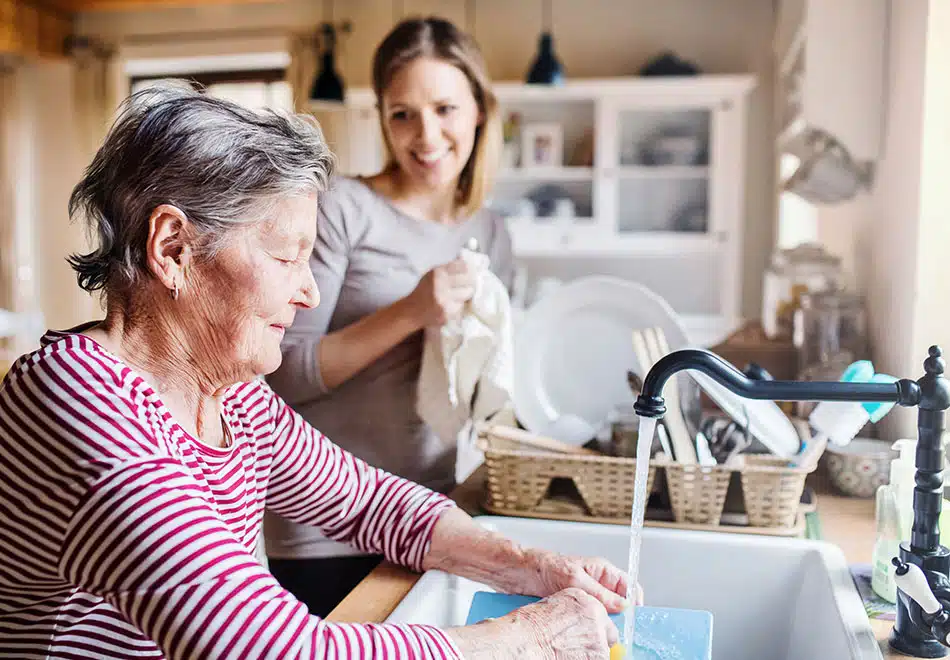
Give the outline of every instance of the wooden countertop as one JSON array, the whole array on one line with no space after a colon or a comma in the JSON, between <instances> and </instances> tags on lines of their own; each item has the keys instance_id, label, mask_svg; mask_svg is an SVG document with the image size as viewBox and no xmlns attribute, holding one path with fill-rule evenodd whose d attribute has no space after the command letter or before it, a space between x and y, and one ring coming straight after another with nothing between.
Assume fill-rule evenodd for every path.
<instances>
[{"instance_id":1,"label":"wooden countertop","mask_svg":"<svg viewBox=\"0 0 950 660\"><path fill-rule=\"evenodd\" d=\"M840 547L849 563L870 563L874 541L874 500L847 498L833 494L827 485L817 477L812 484L818 494L818 508L823 539ZM359 584L329 616L328 620L340 622L366 623L384 621L400 602L421 576L385 561ZM463 509L473 515L482 513L478 504L484 477L479 469L453 492L452 497ZM880 644L885 659L889 660L908 657L891 650L886 642L893 624L887 621L871 620L871 625Z\"/></svg>"}]
</instances>

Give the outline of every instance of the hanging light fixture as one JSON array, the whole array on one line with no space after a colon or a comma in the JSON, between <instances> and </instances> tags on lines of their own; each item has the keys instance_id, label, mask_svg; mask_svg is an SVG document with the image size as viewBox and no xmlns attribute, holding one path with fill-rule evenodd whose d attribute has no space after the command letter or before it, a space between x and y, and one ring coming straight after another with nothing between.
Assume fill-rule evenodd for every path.
<instances>
[{"instance_id":1,"label":"hanging light fixture","mask_svg":"<svg viewBox=\"0 0 950 660\"><path fill-rule=\"evenodd\" d=\"M551 0L542 0L542 32L539 38L538 51L527 77L527 83L532 84L539 84L558 85L563 83L564 78L562 65L554 51L551 22Z\"/></svg>"},{"instance_id":2,"label":"hanging light fixture","mask_svg":"<svg viewBox=\"0 0 950 660\"><path fill-rule=\"evenodd\" d=\"M466 31L473 39L475 36L475 5L474 7L475 0L465 0L465 16Z\"/></svg>"},{"instance_id":3,"label":"hanging light fixture","mask_svg":"<svg viewBox=\"0 0 950 660\"><path fill-rule=\"evenodd\" d=\"M324 0L325 9L324 13L329 19L321 25L321 33L320 45L322 49L321 68L312 85L310 96L311 100L334 101L343 101L345 87L342 79L336 70L334 57L337 40L337 35L333 20L333 0Z\"/></svg>"}]
</instances>

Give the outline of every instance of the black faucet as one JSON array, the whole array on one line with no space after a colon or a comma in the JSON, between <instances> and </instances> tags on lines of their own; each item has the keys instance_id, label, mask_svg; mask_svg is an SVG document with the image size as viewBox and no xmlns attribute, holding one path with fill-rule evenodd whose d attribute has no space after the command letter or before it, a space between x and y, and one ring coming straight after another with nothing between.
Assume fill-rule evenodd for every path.
<instances>
[{"instance_id":1,"label":"black faucet","mask_svg":"<svg viewBox=\"0 0 950 660\"><path fill-rule=\"evenodd\" d=\"M914 518L910 542L901 543L899 558L895 558L898 592L897 616L889 641L891 647L906 655L928 658L945 657L950 649L950 550L939 543L939 519L942 507L944 454L941 437L946 427L946 412L950 406L950 382L944 376L945 364L939 347L932 346L924 363L925 375L918 380L902 379L894 383L814 382L762 380L750 379L718 355L705 350L687 349L675 351L661 358L646 375L634 408L639 417L660 418L667 412L661 392L668 379L677 372L684 370L701 371L744 398L780 401L811 401L892 402L908 407L918 406L918 437L913 511Z\"/></svg>"}]
</instances>

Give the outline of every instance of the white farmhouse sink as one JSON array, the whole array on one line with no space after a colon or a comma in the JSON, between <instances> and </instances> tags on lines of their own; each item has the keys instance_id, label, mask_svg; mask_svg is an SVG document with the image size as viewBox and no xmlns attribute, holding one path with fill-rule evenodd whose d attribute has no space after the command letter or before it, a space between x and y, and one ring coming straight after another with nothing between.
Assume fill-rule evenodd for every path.
<instances>
[{"instance_id":1,"label":"white farmhouse sink","mask_svg":"<svg viewBox=\"0 0 950 660\"><path fill-rule=\"evenodd\" d=\"M879 659L883 657L841 551L831 544L794 539L646 528L642 543L640 577L648 605L706 610L713 613L713 658L717 660L758 660ZM629 545L628 528L623 526L483 516L475 518L479 523L527 545L570 554L599 555L625 569ZM424 575L388 619L392 622L427 623L445 627L464 624L474 592L488 587L434 570Z\"/></svg>"}]
</instances>

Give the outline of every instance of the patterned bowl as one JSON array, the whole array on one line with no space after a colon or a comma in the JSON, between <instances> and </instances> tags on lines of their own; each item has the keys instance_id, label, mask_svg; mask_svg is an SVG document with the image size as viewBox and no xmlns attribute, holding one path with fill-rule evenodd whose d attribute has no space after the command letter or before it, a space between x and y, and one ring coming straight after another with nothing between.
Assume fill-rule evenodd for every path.
<instances>
[{"instance_id":1,"label":"patterned bowl","mask_svg":"<svg viewBox=\"0 0 950 660\"><path fill-rule=\"evenodd\" d=\"M845 495L865 498L874 496L879 486L889 482L890 461L897 457L897 452L891 449L889 442L864 438L856 438L843 448L830 444L826 450L826 469L830 479L835 488Z\"/></svg>"}]
</instances>

